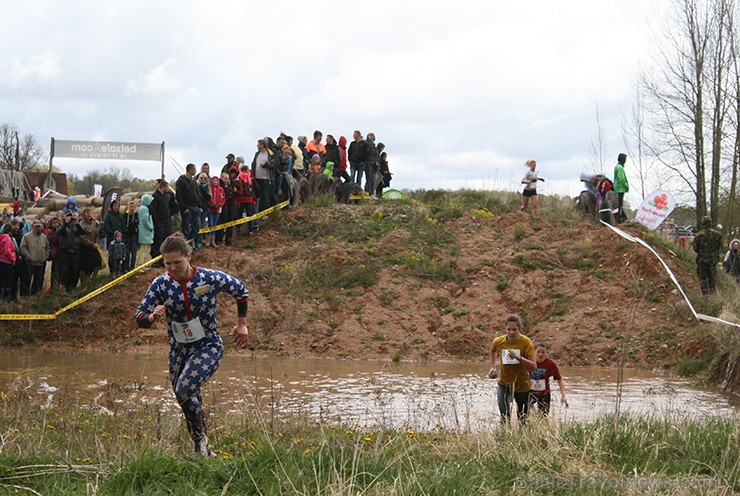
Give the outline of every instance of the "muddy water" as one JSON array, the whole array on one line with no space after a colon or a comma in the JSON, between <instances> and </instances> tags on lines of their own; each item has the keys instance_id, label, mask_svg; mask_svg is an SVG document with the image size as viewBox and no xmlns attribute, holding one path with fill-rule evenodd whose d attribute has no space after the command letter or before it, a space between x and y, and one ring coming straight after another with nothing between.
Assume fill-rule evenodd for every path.
<instances>
[{"instance_id":1,"label":"muddy water","mask_svg":"<svg viewBox=\"0 0 740 496\"><path fill-rule=\"evenodd\" d=\"M300 415L324 421L425 429L437 427L478 430L498 421L496 401L496 382L484 378L487 363L385 363L330 360L256 359L227 354L219 370L204 390L204 401L223 410L253 413L257 408L270 415ZM165 411L179 411L169 388L165 355L71 354L15 350L0 350L0 391L7 392L20 388L44 405L53 406L56 397L72 393L76 401L105 412L111 410L111 395L118 408L135 408L142 404L152 404ZM731 399L712 391L699 389L684 379L628 370L624 376L621 399L621 412L682 416L737 415L738 409ZM617 370L593 368L563 368L570 408L559 405L559 394L553 394L553 416L562 419L584 420L615 411L617 395Z\"/></svg>"}]
</instances>

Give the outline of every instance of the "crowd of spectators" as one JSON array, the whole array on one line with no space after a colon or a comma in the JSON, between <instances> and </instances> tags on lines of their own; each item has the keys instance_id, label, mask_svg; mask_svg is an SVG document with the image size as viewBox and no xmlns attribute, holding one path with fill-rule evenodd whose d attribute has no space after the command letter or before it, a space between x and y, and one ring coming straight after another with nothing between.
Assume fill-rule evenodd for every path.
<instances>
[{"instance_id":1,"label":"crowd of spectators","mask_svg":"<svg viewBox=\"0 0 740 496\"><path fill-rule=\"evenodd\" d=\"M155 180L153 191L142 195L139 207L130 200L124 209L118 200L112 200L103 219L96 219L90 206L79 210L74 198L69 198L60 216L33 220L29 226L16 195L11 212L4 210L0 232L0 299L11 300L36 294L43 290L47 264L51 263L50 280L45 289L59 288L69 291L89 278L94 278L106 263L113 278L125 273L161 254L159 248L166 237L179 227L188 240L193 240L194 250L232 244L235 235L252 235L259 230L259 221L251 221L245 226L230 227L206 234L199 233L203 227L215 226L256 214L292 197L296 181L315 175L323 175L330 182L356 182L371 198L380 197L392 178L383 142L375 144L375 135L371 132L364 138L359 130L353 132L353 140L347 148L347 140L343 135L337 140L329 133L323 143L323 132L316 130L311 141L305 136L292 137L282 132L274 141L270 136L258 140L251 162L232 153L228 154L219 174L212 170L207 162L198 167L191 162L173 186L164 179Z\"/></svg>"}]
</instances>

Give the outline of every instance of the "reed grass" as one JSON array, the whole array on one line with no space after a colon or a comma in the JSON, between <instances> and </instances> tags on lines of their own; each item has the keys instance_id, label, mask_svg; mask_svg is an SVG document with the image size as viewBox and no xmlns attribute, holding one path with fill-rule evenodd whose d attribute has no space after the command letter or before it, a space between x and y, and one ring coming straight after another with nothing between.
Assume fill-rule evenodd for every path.
<instances>
[{"instance_id":1,"label":"reed grass","mask_svg":"<svg viewBox=\"0 0 740 496\"><path fill-rule=\"evenodd\" d=\"M31 399L21 386L0 396L0 494L181 494L336 495L625 494L731 494L740 490L740 461L737 450L740 439L740 423L737 418L712 417L695 420L677 415L642 417L621 414L619 432L613 430L614 420L610 415L580 424L533 417L526 425L499 426L497 422L483 432L461 432L438 428L426 430L318 422L307 416L280 417L249 403L241 412L222 412L211 406L209 418L212 443L219 457L209 461L189 452L190 444L179 416L162 411L161 406L131 403L131 389L112 385L96 401L97 408L83 403L73 391L59 392L50 403Z\"/></svg>"}]
</instances>

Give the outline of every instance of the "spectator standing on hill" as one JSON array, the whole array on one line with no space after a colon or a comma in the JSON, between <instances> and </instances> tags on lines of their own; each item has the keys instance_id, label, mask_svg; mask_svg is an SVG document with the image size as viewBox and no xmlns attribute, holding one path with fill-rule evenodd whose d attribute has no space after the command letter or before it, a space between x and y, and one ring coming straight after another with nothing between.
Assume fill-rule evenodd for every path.
<instances>
[{"instance_id":1,"label":"spectator standing on hill","mask_svg":"<svg viewBox=\"0 0 740 496\"><path fill-rule=\"evenodd\" d=\"M203 173L199 173L196 185L199 197L199 208L201 211L201 227L207 227L208 217L207 218L208 210L208 205L211 199L210 195L209 184L210 181L208 176ZM197 250L204 247L202 240L204 235L197 233L195 237L195 249Z\"/></svg>"},{"instance_id":2,"label":"spectator standing on hill","mask_svg":"<svg viewBox=\"0 0 740 496\"><path fill-rule=\"evenodd\" d=\"M537 211L537 206L538 202L537 195L537 182L541 181L545 182L543 178L539 178L536 169L537 164L535 160L527 160L524 165L529 169L525 174L521 182L521 183L525 185L522 196L522 204L521 211L527 211L529 201L531 198L532 204L532 215L536 217Z\"/></svg>"},{"instance_id":3,"label":"spectator standing on hill","mask_svg":"<svg viewBox=\"0 0 740 496\"><path fill-rule=\"evenodd\" d=\"M627 155L623 153L619 153L617 163L614 169L614 190L618 196L618 210L616 216L616 222L619 224L627 220L627 217L623 207L624 201L624 195L629 192L629 186L626 174L624 168L625 162L626 164Z\"/></svg>"},{"instance_id":4,"label":"spectator standing on hill","mask_svg":"<svg viewBox=\"0 0 740 496\"><path fill-rule=\"evenodd\" d=\"M51 273L51 283L49 288L47 288L47 292L52 288L58 287L60 285L59 266L59 256L60 252L58 235L59 221L59 217L52 217L47 224L47 232L46 234L49 241L50 247Z\"/></svg>"},{"instance_id":5,"label":"spectator standing on hill","mask_svg":"<svg viewBox=\"0 0 740 496\"><path fill-rule=\"evenodd\" d=\"M221 209L218 220L219 225L225 224L231 221L234 214L232 213L231 206L232 197L230 187L230 177L228 173L222 173L219 179L219 184L224 194L224 203ZM221 229L215 232L214 242L216 246L224 244L225 238L225 229Z\"/></svg>"},{"instance_id":6,"label":"spectator standing on hill","mask_svg":"<svg viewBox=\"0 0 740 496\"><path fill-rule=\"evenodd\" d=\"M226 200L225 192L221 186L220 183L219 177L213 176L209 186L210 199L208 203L208 226L215 226L218 224L221 213ZM206 246L216 247L215 232L207 234L206 242Z\"/></svg>"},{"instance_id":7,"label":"spectator standing on hill","mask_svg":"<svg viewBox=\"0 0 740 496\"><path fill-rule=\"evenodd\" d=\"M154 233L153 242L151 248L152 259L160 254L159 248L161 244L173 231L171 219L173 215L177 212L179 207L170 189L169 183L162 178L152 196L153 199L149 207L150 212L154 226ZM163 262L159 261L156 265L163 268Z\"/></svg>"},{"instance_id":8,"label":"spectator standing on hill","mask_svg":"<svg viewBox=\"0 0 740 496\"><path fill-rule=\"evenodd\" d=\"M192 180L196 173L196 165L190 162L186 167L186 173L180 176L176 183L176 198L182 217L182 231L187 240L194 240L201 227L201 219L200 198L197 188Z\"/></svg>"},{"instance_id":9,"label":"spectator standing on hill","mask_svg":"<svg viewBox=\"0 0 740 496\"><path fill-rule=\"evenodd\" d=\"M341 151L332 134L327 134L326 139L326 146L325 144L326 153L323 159L324 167L329 161L333 163L332 175L335 179L340 177L341 163L342 158Z\"/></svg>"},{"instance_id":10,"label":"spectator standing on hill","mask_svg":"<svg viewBox=\"0 0 740 496\"><path fill-rule=\"evenodd\" d=\"M150 260L151 252L151 246L154 240L154 224L153 217L150 211L150 206L153 202L153 195L146 194L141 197L141 204L138 211L139 227L138 239L140 250L137 256L137 265L140 265Z\"/></svg>"},{"instance_id":11,"label":"spectator standing on hill","mask_svg":"<svg viewBox=\"0 0 740 496\"><path fill-rule=\"evenodd\" d=\"M85 207L82 212L82 218L78 224L84 231L81 237L79 268L80 273L79 276L81 283L90 278L94 278L102 267L103 262L98 242L100 222L93 216L91 207Z\"/></svg>"},{"instance_id":12,"label":"spectator standing on hill","mask_svg":"<svg viewBox=\"0 0 740 496\"><path fill-rule=\"evenodd\" d=\"M385 146L382 142L377 145L379 153L379 165L375 180L376 188L375 193L378 198L381 198L383 193L383 189L390 186L392 175L389 170L387 155L385 151Z\"/></svg>"},{"instance_id":13,"label":"spectator standing on hill","mask_svg":"<svg viewBox=\"0 0 740 496\"><path fill-rule=\"evenodd\" d=\"M338 144L340 150L341 160L337 170L335 170L335 177L340 177L346 182L351 182L351 178L347 171L348 163L347 138L344 136L340 136Z\"/></svg>"},{"instance_id":14,"label":"spectator standing on hill","mask_svg":"<svg viewBox=\"0 0 740 496\"><path fill-rule=\"evenodd\" d=\"M15 241L10 237L11 226L5 223L0 230L0 298L6 300L11 300L11 293L17 255Z\"/></svg>"},{"instance_id":15,"label":"spectator standing on hill","mask_svg":"<svg viewBox=\"0 0 740 496\"><path fill-rule=\"evenodd\" d=\"M127 208L123 215L124 220L123 241L126 248L126 256L124 263L123 270L128 271L133 270L136 266L136 259L139 248L138 241L138 213L135 207L135 202L132 200L127 202Z\"/></svg>"},{"instance_id":16,"label":"spectator standing on hill","mask_svg":"<svg viewBox=\"0 0 740 496\"><path fill-rule=\"evenodd\" d=\"M234 166L237 165L236 162L236 157L233 153L229 153L226 157L227 163L222 167L221 172L223 175L224 173L228 174L230 169Z\"/></svg>"},{"instance_id":17,"label":"spectator standing on hill","mask_svg":"<svg viewBox=\"0 0 740 496\"><path fill-rule=\"evenodd\" d=\"M515 314L510 314L505 320L505 335L496 337L492 342L489 354L490 369L488 377L494 379L500 376L498 384L498 405L501 416L502 423L509 423L513 409L513 401L517 406L517 414L520 421L526 420L528 411L530 388L530 372L536 369L535 352L532 342L529 338L521 334L523 326L521 318ZM497 370L499 363L501 364L501 373Z\"/></svg>"},{"instance_id":18,"label":"spectator standing on hill","mask_svg":"<svg viewBox=\"0 0 740 496\"><path fill-rule=\"evenodd\" d=\"M63 222L57 230L60 251L59 258L59 275L62 286L67 291L73 290L77 285L79 278L79 258L80 254L81 238L85 231L79 224L78 213L70 210L65 213Z\"/></svg>"},{"instance_id":19,"label":"spectator standing on hill","mask_svg":"<svg viewBox=\"0 0 740 496\"><path fill-rule=\"evenodd\" d=\"M21 254L26 263L27 271L27 275L24 281L25 287L21 289L21 294L28 295L33 295L42 290L46 264L51 254L51 248L47 237L43 232L43 222L38 219L33 221L31 231L23 236L20 247Z\"/></svg>"},{"instance_id":20,"label":"spectator standing on hill","mask_svg":"<svg viewBox=\"0 0 740 496\"><path fill-rule=\"evenodd\" d=\"M569 405L566 396L564 382L560 374L559 369L556 363L548 357L548 345L543 342L538 342L535 346L535 354L536 368L530 372L531 394L531 405L537 407L545 416L549 415L551 401L550 378L556 379L559 387L561 396L561 402L567 409Z\"/></svg>"},{"instance_id":21,"label":"spectator standing on hill","mask_svg":"<svg viewBox=\"0 0 740 496\"><path fill-rule=\"evenodd\" d=\"M701 230L698 232L693 241L693 247L696 254L696 269L701 288L702 294L713 294L716 290L717 266L722 245L722 237L720 233L712 228L712 219L708 216L704 216L700 224Z\"/></svg>"},{"instance_id":22,"label":"spectator standing on hill","mask_svg":"<svg viewBox=\"0 0 740 496\"><path fill-rule=\"evenodd\" d=\"M324 163L324 157L326 154L326 148L321 142L323 138L323 134L320 130L315 130L313 134L313 140L306 144L306 150L309 155L312 156L315 154L319 155L322 161L322 166Z\"/></svg>"},{"instance_id":23,"label":"spectator standing on hill","mask_svg":"<svg viewBox=\"0 0 740 496\"><path fill-rule=\"evenodd\" d=\"M124 266L127 256L126 246L123 240L123 234L121 231L117 231L114 235L113 240L109 245L108 250L108 262L111 276L115 278L121 275L124 271Z\"/></svg>"},{"instance_id":24,"label":"spectator standing on hill","mask_svg":"<svg viewBox=\"0 0 740 496\"><path fill-rule=\"evenodd\" d=\"M740 282L740 240L736 239L733 239L730 244L730 248L726 254L723 263L723 267L727 273L733 276L737 282Z\"/></svg>"},{"instance_id":25,"label":"spectator standing on hill","mask_svg":"<svg viewBox=\"0 0 740 496\"><path fill-rule=\"evenodd\" d=\"M103 223L103 229L108 243L110 243L114 240L115 234L118 231L124 232L126 228L126 222L123 215L120 211L120 200L113 200L110 205L110 208L106 214Z\"/></svg>"},{"instance_id":26,"label":"spectator standing on hill","mask_svg":"<svg viewBox=\"0 0 740 496\"><path fill-rule=\"evenodd\" d=\"M239 179L239 170L235 165L229 172L228 176L227 191L226 190L227 198L225 208L228 213L227 221L230 222L237 219L240 211L240 203L242 191L242 185ZM227 227L224 232L224 245L232 245L234 227Z\"/></svg>"},{"instance_id":27,"label":"spectator standing on hill","mask_svg":"<svg viewBox=\"0 0 740 496\"><path fill-rule=\"evenodd\" d=\"M260 139L257 143L257 151L254 156L251 167L257 185L257 189L259 193L259 200L258 211L263 211L268 209L272 206L271 201L272 193L271 195L272 172L275 166L275 160L273 157L274 153L269 149L266 140Z\"/></svg>"},{"instance_id":28,"label":"spectator standing on hill","mask_svg":"<svg viewBox=\"0 0 740 496\"><path fill-rule=\"evenodd\" d=\"M16 258L15 269L12 281L11 299L15 300L19 294L22 296L29 296L24 291L26 286L27 272L26 263L20 251L20 247L24 233L23 233L21 220L18 218L14 218L11 222L11 226L10 235L14 242L16 250Z\"/></svg>"},{"instance_id":29,"label":"spectator standing on hill","mask_svg":"<svg viewBox=\"0 0 740 496\"><path fill-rule=\"evenodd\" d=\"M161 248L167 271L152 282L138 308L135 318L139 326L148 327L161 318L166 318L169 338L169 376L176 398L184 414L187 428L193 442L195 452L205 457L215 457L209 444L202 402L201 387L217 370L223 356L223 342L217 328L216 311L216 297L219 292L226 292L237 301L237 323L231 332L238 347L248 342L247 315L249 290L242 281L224 272L192 266L190 247L181 236L174 235L167 238Z\"/></svg>"},{"instance_id":30,"label":"spectator standing on hill","mask_svg":"<svg viewBox=\"0 0 740 496\"><path fill-rule=\"evenodd\" d=\"M287 144L291 149L293 153L294 159L294 170L301 174L305 175L304 166L304 154L298 145L291 136L286 136L286 140Z\"/></svg>"},{"instance_id":31,"label":"spectator standing on hill","mask_svg":"<svg viewBox=\"0 0 740 496\"><path fill-rule=\"evenodd\" d=\"M359 130L355 130L353 133L353 141L349 146L348 157L350 168L350 180L358 184L361 184L361 180L364 173L365 162L367 159L367 145Z\"/></svg>"},{"instance_id":32,"label":"spectator standing on hill","mask_svg":"<svg viewBox=\"0 0 740 496\"><path fill-rule=\"evenodd\" d=\"M307 136L298 136L298 143L297 145L303 156L303 161L304 167L303 174L306 175L308 174L308 168L311 157L306 148L307 146Z\"/></svg>"},{"instance_id":33,"label":"spectator standing on hill","mask_svg":"<svg viewBox=\"0 0 740 496\"><path fill-rule=\"evenodd\" d=\"M254 176L252 170L243 164L238 174L240 184L239 209L238 218L250 217L256 213L255 182ZM257 221L253 220L247 223L248 235L252 235L257 225ZM241 226L238 226L237 233L241 234Z\"/></svg>"},{"instance_id":34,"label":"spectator standing on hill","mask_svg":"<svg viewBox=\"0 0 740 496\"><path fill-rule=\"evenodd\" d=\"M369 133L366 137L366 148L367 152L365 166L365 183L364 190L373 197L375 196L374 185L374 177L378 167L379 153L375 144L375 137L374 133Z\"/></svg>"}]
</instances>

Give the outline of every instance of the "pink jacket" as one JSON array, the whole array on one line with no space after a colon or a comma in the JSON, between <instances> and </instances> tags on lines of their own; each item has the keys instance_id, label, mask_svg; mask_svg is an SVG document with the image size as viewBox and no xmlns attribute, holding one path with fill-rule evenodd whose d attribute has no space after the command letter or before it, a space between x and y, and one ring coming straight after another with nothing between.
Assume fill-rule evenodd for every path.
<instances>
[{"instance_id":1,"label":"pink jacket","mask_svg":"<svg viewBox=\"0 0 740 496\"><path fill-rule=\"evenodd\" d=\"M14 265L16 261L16 251L15 244L12 238L7 234L0 234L0 262L12 265Z\"/></svg>"}]
</instances>

